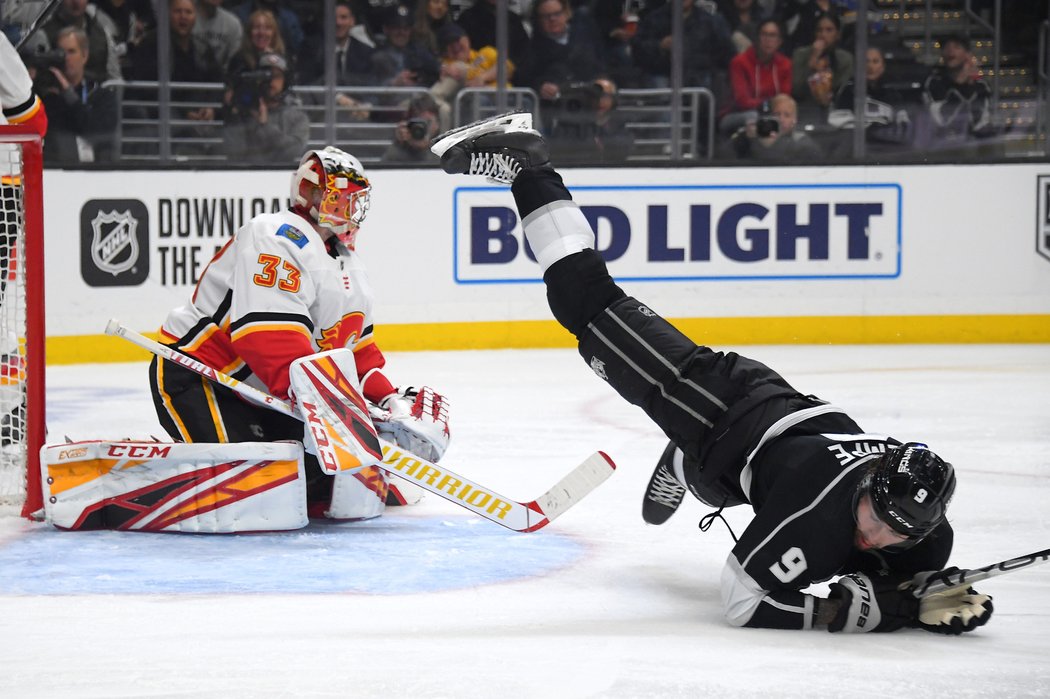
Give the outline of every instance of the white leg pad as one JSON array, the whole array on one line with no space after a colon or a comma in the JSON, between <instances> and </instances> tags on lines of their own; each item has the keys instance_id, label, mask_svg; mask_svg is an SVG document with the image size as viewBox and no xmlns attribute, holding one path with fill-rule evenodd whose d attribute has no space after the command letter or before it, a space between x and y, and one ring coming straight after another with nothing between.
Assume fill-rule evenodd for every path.
<instances>
[{"instance_id":1,"label":"white leg pad","mask_svg":"<svg viewBox=\"0 0 1050 699\"><path fill-rule=\"evenodd\" d=\"M569 200L559 200L545 205L526 216L522 223L524 232L541 268L544 272L557 261L570 255L595 246L594 232L576 203Z\"/></svg>"},{"instance_id":2,"label":"white leg pad","mask_svg":"<svg viewBox=\"0 0 1050 699\"><path fill-rule=\"evenodd\" d=\"M381 470L375 466L351 473L341 472L334 475L333 489L329 508L324 513L327 518L341 520L358 520L375 518L383 514L388 490L387 475Z\"/></svg>"},{"instance_id":3,"label":"white leg pad","mask_svg":"<svg viewBox=\"0 0 1050 699\"><path fill-rule=\"evenodd\" d=\"M288 530L302 528L308 523L303 448L299 442L198 444L145 442L92 441L41 447L41 465L46 522L62 529L108 529L197 533L222 533Z\"/></svg>"},{"instance_id":4,"label":"white leg pad","mask_svg":"<svg viewBox=\"0 0 1050 699\"><path fill-rule=\"evenodd\" d=\"M308 452L317 456L320 467L327 474L356 470L379 463L382 459L381 449L366 401L363 397L355 359L351 349L341 348L299 358L292 363L289 370L291 392L294 397L294 404L305 424L305 445Z\"/></svg>"}]
</instances>

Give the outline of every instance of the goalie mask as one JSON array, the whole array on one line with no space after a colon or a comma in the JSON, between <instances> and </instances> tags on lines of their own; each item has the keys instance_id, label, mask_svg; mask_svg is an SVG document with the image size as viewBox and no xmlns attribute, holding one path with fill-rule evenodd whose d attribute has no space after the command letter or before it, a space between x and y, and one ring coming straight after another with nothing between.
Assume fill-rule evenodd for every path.
<instances>
[{"instance_id":1,"label":"goalie mask","mask_svg":"<svg viewBox=\"0 0 1050 699\"><path fill-rule=\"evenodd\" d=\"M884 454L871 473L868 489L875 514L895 531L908 537L908 543L914 543L928 534L945 519L947 508L952 498L956 483L954 468L929 449L925 444L911 442L898 447Z\"/></svg>"},{"instance_id":2,"label":"goalie mask","mask_svg":"<svg viewBox=\"0 0 1050 699\"><path fill-rule=\"evenodd\" d=\"M351 155L337 148L329 146L322 150L310 150L302 157L299 167L292 177L291 196L296 205L310 216L318 225L332 231L349 249L354 249L357 231L367 215L370 204L370 184L359 161Z\"/></svg>"}]
</instances>

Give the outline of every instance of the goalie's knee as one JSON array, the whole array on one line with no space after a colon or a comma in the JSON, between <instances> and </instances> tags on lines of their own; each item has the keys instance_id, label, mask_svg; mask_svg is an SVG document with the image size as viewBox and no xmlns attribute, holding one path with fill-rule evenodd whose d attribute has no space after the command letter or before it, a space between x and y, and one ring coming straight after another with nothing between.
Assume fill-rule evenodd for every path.
<instances>
[{"instance_id":1,"label":"goalie's knee","mask_svg":"<svg viewBox=\"0 0 1050 699\"><path fill-rule=\"evenodd\" d=\"M358 520L376 518L384 513L388 490L387 476L380 468L373 466L353 473L340 472L331 477L333 481L331 498L328 507L323 513L326 518L338 520Z\"/></svg>"}]
</instances>

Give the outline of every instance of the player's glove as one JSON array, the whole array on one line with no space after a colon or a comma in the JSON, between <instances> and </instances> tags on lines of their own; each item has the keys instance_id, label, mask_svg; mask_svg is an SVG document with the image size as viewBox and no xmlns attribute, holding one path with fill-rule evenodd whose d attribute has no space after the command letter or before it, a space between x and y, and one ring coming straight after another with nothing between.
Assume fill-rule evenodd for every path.
<instances>
[{"instance_id":1,"label":"player's glove","mask_svg":"<svg viewBox=\"0 0 1050 699\"><path fill-rule=\"evenodd\" d=\"M917 622L919 627L932 632L953 635L958 635L975 629L985 624L993 613L992 597L978 593L971 587L961 585L956 587L921 598ZM923 587L931 576L955 573L960 570L954 567L943 571L927 572L916 575L912 580L909 589Z\"/></svg>"},{"instance_id":2,"label":"player's glove","mask_svg":"<svg viewBox=\"0 0 1050 699\"><path fill-rule=\"evenodd\" d=\"M380 411L372 413L373 422L380 437L432 462L437 462L446 451L450 438L448 419L448 400L428 387L400 387L377 403Z\"/></svg>"},{"instance_id":3,"label":"player's glove","mask_svg":"<svg viewBox=\"0 0 1050 699\"><path fill-rule=\"evenodd\" d=\"M902 586L901 578L873 579L863 573L856 573L842 577L830 585L830 599L839 601L840 605L837 613L828 626L828 631L849 633L878 632L888 632L915 625L919 614L920 602L907 588L907 582Z\"/></svg>"}]
</instances>

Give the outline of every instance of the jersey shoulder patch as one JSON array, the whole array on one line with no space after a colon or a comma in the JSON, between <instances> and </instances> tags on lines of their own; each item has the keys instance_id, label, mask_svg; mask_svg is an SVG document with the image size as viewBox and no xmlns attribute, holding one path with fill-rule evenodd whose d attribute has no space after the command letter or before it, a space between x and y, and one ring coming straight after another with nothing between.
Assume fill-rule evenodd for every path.
<instances>
[{"instance_id":1,"label":"jersey shoulder patch","mask_svg":"<svg viewBox=\"0 0 1050 699\"><path fill-rule=\"evenodd\" d=\"M282 224L276 232L276 236L286 238L302 250L309 242L309 238L303 233L289 224Z\"/></svg>"}]
</instances>

